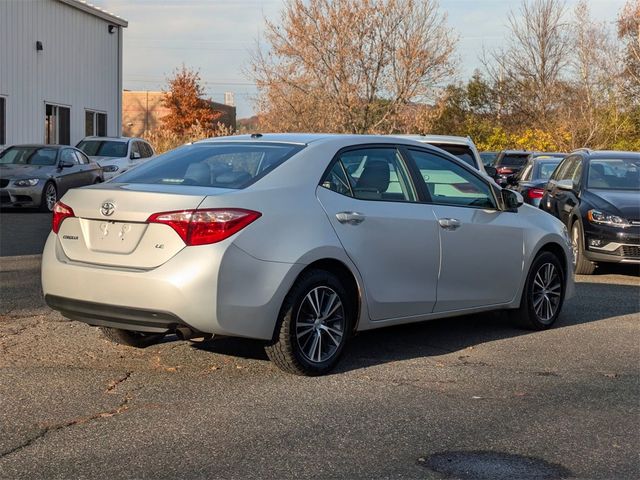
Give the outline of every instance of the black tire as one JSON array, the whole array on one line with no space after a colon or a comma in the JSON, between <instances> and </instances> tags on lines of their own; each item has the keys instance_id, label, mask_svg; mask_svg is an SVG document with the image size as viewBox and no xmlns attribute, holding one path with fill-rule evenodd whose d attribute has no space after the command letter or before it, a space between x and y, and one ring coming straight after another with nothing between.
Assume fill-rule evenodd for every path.
<instances>
[{"instance_id":1,"label":"black tire","mask_svg":"<svg viewBox=\"0 0 640 480\"><path fill-rule=\"evenodd\" d=\"M57 188L53 182L49 181L44 186L42 192L41 200L39 210L43 212L53 212L53 207L55 203L58 199L57 192ZM48 191L55 197L55 201L52 203L49 202L50 198L48 199L47 195Z\"/></svg>"},{"instance_id":2,"label":"black tire","mask_svg":"<svg viewBox=\"0 0 640 480\"><path fill-rule=\"evenodd\" d=\"M574 255L574 265L575 273L581 275L591 275L595 270L597 265L586 258L584 254L584 236L582 226L579 220L576 220L571 227L571 238Z\"/></svg>"},{"instance_id":3,"label":"black tire","mask_svg":"<svg viewBox=\"0 0 640 480\"><path fill-rule=\"evenodd\" d=\"M316 376L326 374L336 365L342 353L354 323L354 299L349 298L348 294L338 277L324 270L311 270L302 274L296 281L283 302L273 340L265 346L266 353L270 360L285 372L307 376ZM315 292L321 313L315 320L309 314L313 307L311 299ZM334 307L337 300L341 303L334 316L325 314ZM312 357L317 353L319 361L312 360L309 356L310 351ZM326 322L319 317L326 317ZM321 344L324 337L325 345ZM327 351L323 352L323 346Z\"/></svg>"},{"instance_id":4,"label":"black tire","mask_svg":"<svg viewBox=\"0 0 640 480\"><path fill-rule=\"evenodd\" d=\"M158 334L125 330L121 329L106 327L99 327L105 337L113 343L139 348L145 348L156 343L164 337L164 334Z\"/></svg>"},{"instance_id":5,"label":"black tire","mask_svg":"<svg viewBox=\"0 0 640 480\"><path fill-rule=\"evenodd\" d=\"M513 322L520 327L532 330L544 330L549 328L556 322L563 305L566 286L566 274L561 262L552 252L542 252L535 259L530 268L524 288L519 309L507 311ZM548 265L552 266L557 275L558 289L555 280L549 279L549 286L541 289L540 280L544 280L544 272ZM554 309L552 315L548 315L549 311L545 310L547 305L551 305ZM548 299L540 300L540 294ZM557 299L557 304L552 303ZM537 278L540 273L541 277Z\"/></svg>"}]
</instances>

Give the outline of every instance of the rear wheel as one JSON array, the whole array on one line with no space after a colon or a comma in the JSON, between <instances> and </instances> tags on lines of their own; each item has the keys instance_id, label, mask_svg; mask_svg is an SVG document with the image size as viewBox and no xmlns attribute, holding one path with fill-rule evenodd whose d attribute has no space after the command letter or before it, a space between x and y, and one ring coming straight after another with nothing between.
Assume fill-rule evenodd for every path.
<instances>
[{"instance_id":1,"label":"rear wheel","mask_svg":"<svg viewBox=\"0 0 640 480\"><path fill-rule=\"evenodd\" d=\"M160 340L166 335L160 334L125 330L107 327L99 327L105 337L114 343L139 348L144 348L158 342Z\"/></svg>"},{"instance_id":2,"label":"rear wheel","mask_svg":"<svg viewBox=\"0 0 640 480\"><path fill-rule=\"evenodd\" d=\"M550 328L556 321L563 305L565 290L565 273L560 261L553 253L544 252L537 256L531 267L525 284L520 306L517 310L508 311L514 320L519 326L530 329L541 330Z\"/></svg>"},{"instance_id":3,"label":"rear wheel","mask_svg":"<svg viewBox=\"0 0 640 480\"><path fill-rule=\"evenodd\" d=\"M294 374L312 376L325 374L335 366L344 348L353 320L352 302L339 279L331 273L321 270L312 270L305 273L298 279L285 299L281 311L274 340L264 348L271 361L284 371Z\"/></svg>"},{"instance_id":4,"label":"rear wheel","mask_svg":"<svg viewBox=\"0 0 640 480\"><path fill-rule=\"evenodd\" d=\"M55 186L52 182L47 182L43 189L40 206L40 210L44 212L52 212L56 202L57 202L57 190Z\"/></svg>"},{"instance_id":5,"label":"rear wheel","mask_svg":"<svg viewBox=\"0 0 640 480\"><path fill-rule=\"evenodd\" d=\"M582 275L589 275L593 273L596 267L595 263L588 260L584 255L584 237L581 224L577 219L571 229L571 238L574 260L575 273Z\"/></svg>"}]
</instances>

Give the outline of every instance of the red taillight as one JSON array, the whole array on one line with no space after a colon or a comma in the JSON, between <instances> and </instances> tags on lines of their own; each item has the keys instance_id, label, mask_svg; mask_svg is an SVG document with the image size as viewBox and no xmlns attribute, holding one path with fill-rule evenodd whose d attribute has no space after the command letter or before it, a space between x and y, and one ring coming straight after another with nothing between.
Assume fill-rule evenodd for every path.
<instances>
[{"instance_id":1,"label":"red taillight","mask_svg":"<svg viewBox=\"0 0 640 480\"><path fill-rule=\"evenodd\" d=\"M219 242L236 233L260 217L261 213L249 210L239 209L203 209L201 210L188 210L156 213L150 216L146 222L151 223L158 223L167 225L174 229L188 246L204 245Z\"/></svg>"},{"instance_id":2,"label":"red taillight","mask_svg":"<svg viewBox=\"0 0 640 480\"><path fill-rule=\"evenodd\" d=\"M513 170L507 167L501 167L497 169L497 172L500 174L512 174L513 172Z\"/></svg>"},{"instance_id":3,"label":"red taillight","mask_svg":"<svg viewBox=\"0 0 640 480\"><path fill-rule=\"evenodd\" d=\"M533 188L534 189L529 189L527 192L527 196L531 199L533 199L542 198L544 194L544 190L543 189Z\"/></svg>"},{"instance_id":4,"label":"red taillight","mask_svg":"<svg viewBox=\"0 0 640 480\"><path fill-rule=\"evenodd\" d=\"M71 207L68 206L59 201L54 205L53 211L52 226L52 231L57 234L64 219L75 216L75 215Z\"/></svg>"}]
</instances>

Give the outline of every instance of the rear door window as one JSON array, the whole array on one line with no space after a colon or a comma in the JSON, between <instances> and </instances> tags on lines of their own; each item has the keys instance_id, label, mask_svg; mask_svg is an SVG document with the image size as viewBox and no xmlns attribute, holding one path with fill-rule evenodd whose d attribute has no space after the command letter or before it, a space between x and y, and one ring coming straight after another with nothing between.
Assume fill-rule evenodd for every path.
<instances>
[{"instance_id":1,"label":"rear door window","mask_svg":"<svg viewBox=\"0 0 640 480\"><path fill-rule=\"evenodd\" d=\"M364 200L398 201L415 202L417 197L406 166L399 152L394 148L363 148L343 152L320 184L325 187L340 193Z\"/></svg>"},{"instance_id":2,"label":"rear door window","mask_svg":"<svg viewBox=\"0 0 640 480\"><path fill-rule=\"evenodd\" d=\"M127 183L182 185L242 189L253 183L273 170L304 147L300 145L250 142L242 143L205 142L180 147L155 158L153 162L146 162L118 177L119 182Z\"/></svg>"}]
</instances>

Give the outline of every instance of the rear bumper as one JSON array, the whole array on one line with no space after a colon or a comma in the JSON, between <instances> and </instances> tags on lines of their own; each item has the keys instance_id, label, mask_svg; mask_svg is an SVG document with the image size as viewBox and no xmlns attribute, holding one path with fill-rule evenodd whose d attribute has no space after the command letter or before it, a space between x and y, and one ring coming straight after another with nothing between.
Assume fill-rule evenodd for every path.
<instances>
[{"instance_id":1,"label":"rear bumper","mask_svg":"<svg viewBox=\"0 0 640 480\"><path fill-rule=\"evenodd\" d=\"M70 319L95 325L150 332L164 332L174 330L176 326L187 326L200 332L271 340L281 304L294 280L305 265L261 261L252 257L234 245L230 240L212 245L185 248L164 264L151 270L136 270L76 263L66 258L56 235L51 233L45 246L42 263L42 285L47 303Z\"/></svg>"},{"instance_id":2,"label":"rear bumper","mask_svg":"<svg viewBox=\"0 0 640 480\"><path fill-rule=\"evenodd\" d=\"M106 304L78 300L51 295L45 295L45 300L48 306L61 312L65 317L94 325L145 332L162 333L173 331L178 327L185 325L183 321L171 313L127 307L122 307Z\"/></svg>"}]
</instances>

